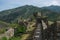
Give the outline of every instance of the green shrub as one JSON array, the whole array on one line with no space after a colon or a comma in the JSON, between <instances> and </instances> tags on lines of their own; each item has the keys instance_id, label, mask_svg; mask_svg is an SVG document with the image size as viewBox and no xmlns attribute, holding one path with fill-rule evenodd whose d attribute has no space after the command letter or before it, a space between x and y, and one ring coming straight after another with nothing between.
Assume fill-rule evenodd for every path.
<instances>
[{"instance_id":1,"label":"green shrub","mask_svg":"<svg viewBox=\"0 0 60 40\"><path fill-rule=\"evenodd\" d=\"M3 28L1 29L0 30L0 34L4 33L6 31L7 30Z\"/></svg>"},{"instance_id":2,"label":"green shrub","mask_svg":"<svg viewBox=\"0 0 60 40\"><path fill-rule=\"evenodd\" d=\"M20 37L13 37L8 40L20 40Z\"/></svg>"},{"instance_id":3,"label":"green shrub","mask_svg":"<svg viewBox=\"0 0 60 40\"><path fill-rule=\"evenodd\" d=\"M26 27L24 26L20 26L15 29L16 30L14 34L15 34L15 36L26 32Z\"/></svg>"},{"instance_id":4,"label":"green shrub","mask_svg":"<svg viewBox=\"0 0 60 40\"><path fill-rule=\"evenodd\" d=\"M2 37L1 40L7 40L7 38L6 37Z\"/></svg>"}]
</instances>

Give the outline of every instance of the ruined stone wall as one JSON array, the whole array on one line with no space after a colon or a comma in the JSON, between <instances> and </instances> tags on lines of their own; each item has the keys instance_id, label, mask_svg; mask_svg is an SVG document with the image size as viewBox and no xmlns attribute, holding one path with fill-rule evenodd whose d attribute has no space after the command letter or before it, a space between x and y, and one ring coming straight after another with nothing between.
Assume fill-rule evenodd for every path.
<instances>
[{"instance_id":1,"label":"ruined stone wall","mask_svg":"<svg viewBox=\"0 0 60 40\"><path fill-rule=\"evenodd\" d=\"M11 28L3 34L0 34L0 38L5 37L8 39L13 36L14 36L14 30L15 29Z\"/></svg>"}]
</instances>

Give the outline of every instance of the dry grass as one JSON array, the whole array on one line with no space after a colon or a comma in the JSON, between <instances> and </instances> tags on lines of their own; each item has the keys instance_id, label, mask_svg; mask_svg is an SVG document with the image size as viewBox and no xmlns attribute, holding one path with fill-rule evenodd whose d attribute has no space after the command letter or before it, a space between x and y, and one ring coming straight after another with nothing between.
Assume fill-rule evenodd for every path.
<instances>
[{"instance_id":1,"label":"dry grass","mask_svg":"<svg viewBox=\"0 0 60 40\"><path fill-rule=\"evenodd\" d=\"M49 21L48 22L49 26L50 25L54 23L55 22Z\"/></svg>"},{"instance_id":2,"label":"dry grass","mask_svg":"<svg viewBox=\"0 0 60 40\"><path fill-rule=\"evenodd\" d=\"M23 34L21 40L25 40L32 34L29 33L27 34ZM29 29L27 29L27 31L31 31L30 32L34 30L36 28L32 26L36 23L33 23L31 24Z\"/></svg>"},{"instance_id":3,"label":"dry grass","mask_svg":"<svg viewBox=\"0 0 60 40\"><path fill-rule=\"evenodd\" d=\"M31 23L33 24L29 25L29 29L28 27L27 31L32 31L36 28L32 26L36 24L35 23Z\"/></svg>"},{"instance_id":4,"label":"dry grass","mask_svg":"<svg viewBox=\"0 0 60 40\"><path fill-rule=\"evenodd\" d=\"M30 35L31 34L23 34L21 40L26 40Z\"/></svg>"}]
</instances>

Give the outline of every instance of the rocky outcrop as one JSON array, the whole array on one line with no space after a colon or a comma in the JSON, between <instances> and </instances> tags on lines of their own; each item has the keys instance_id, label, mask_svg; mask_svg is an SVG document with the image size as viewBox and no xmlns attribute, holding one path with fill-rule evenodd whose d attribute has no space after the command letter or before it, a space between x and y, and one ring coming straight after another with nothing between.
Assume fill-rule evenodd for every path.
<instances>
[{"instance_id":1,"label":"rocky outcrop","mask_svg":"<svg viewBox=\"0 0 60 40\"><path fill-rule=\"evenodd\" d=\"M15 29L11 28L3 34L0 35L0 38L5 37L8 39L9 39L9 38L14 36L14 30Z\"/></svg>"}]
</instances>

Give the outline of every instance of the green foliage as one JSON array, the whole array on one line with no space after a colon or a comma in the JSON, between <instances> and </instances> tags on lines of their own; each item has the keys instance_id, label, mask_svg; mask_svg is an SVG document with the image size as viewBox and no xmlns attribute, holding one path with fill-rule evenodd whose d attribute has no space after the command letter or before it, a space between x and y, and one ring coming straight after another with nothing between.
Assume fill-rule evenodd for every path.
<instances>
[{"instance_id":1,"label":"green foliage","mask_svg":"<svg viewBox=\"0 0 60 40\"><path fill-rule=\"evenodd\" d=\"M6 30L7 29L4 28L0 29L0 34L4 33Z\"/></svg>"},{"instance_id":2,"label":"green foliage","mask_svg":"<svg viewBox=\"0 0 60 40\"><path fill-rule=\"evenodd\" d=\"M18 37L13 37L8 40L20 40L22 38Z\"/></svg>"},{"instance_id":3,"label":"green foliage","mask_svg":"<svg viewBox=\"0 0 60 40\"><path fill-rule=\"evenodd\" d=\"M6 37L2 37L1 40L7 40L7 38Z\"/></svg>"},{"instance_id":4,"label":"green foliage","mask_svg":"<svg viewBox=\"0 0 60 40\"><path fill-rule=\"evenodd\" d=\"M0 21L0 27L5 28L3 27L8 27L9 25L10 24L2 21Z\"/></svg>"},{"instance_id":5,"label":"green foliage","mask_svg":"<svg viewBox=\"0 0 60 40\"><path fill-rule=\"evenodd\" d=\"M9 27L9 23L8 23L1 21L0 22L0 34L4 33L5 32L7 27Z\"/></svg>"},{"instance_id":6,"label":"green foliage","mask_svg":"<svg viewBox=\"0 0 60 40\"><path fill-rule=\"evenodd\" d=\"M26 27L24 26L19 26L21 27L17 27L18 31L23 33L24 32L26 31Z\"/></svg>"},{"instance_id":7,"label":"green foliage","mask_svg":"<svg viewBox=\"0 0 60 40\"><path fill-rule=\"evenodd\" d=\"M10 26L10 27L15 28L15 27L19 27L19 25L15 23L11 23Z\"/></svg>"},{"instance_id":8,"label":"green foliage","mask_svg":"<svg viewBox=\"0 0 60 40\"><path fill-rule=\"evenodd\" d=\"M21 25L19 26L15 29L16 31L15 32L15 36L19 35L26 32L26 27L23 25L22 27Z\"/></svg>"}]
</instances>

